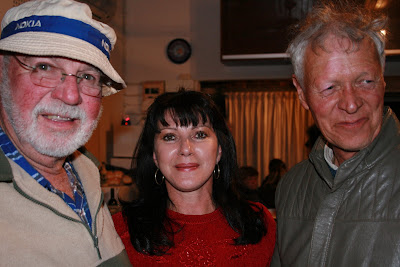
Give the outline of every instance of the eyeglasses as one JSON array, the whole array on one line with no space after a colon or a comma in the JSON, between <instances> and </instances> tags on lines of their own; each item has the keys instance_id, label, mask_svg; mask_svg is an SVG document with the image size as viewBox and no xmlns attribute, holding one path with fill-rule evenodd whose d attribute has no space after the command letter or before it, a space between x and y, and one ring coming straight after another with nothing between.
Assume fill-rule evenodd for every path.
<instances>
[{"instance_id":1,"label":"eyeglasses","mask_svg":"<svg viewBox=\"0 0 400 267\"><path fill-rule=\"evenodd\" d=\"M44 87L49 88L54 88L61 84L65 80L66 76L74 76L81 92L86 95L96 97L101 97L102 85L108 86L102 82L104 78L100 72L94 69L92 70L87 70L83 72L79 72L76 74L69 74L65 73L62 69L55 66L47 62L38 62L33 67L23 62L18 56L14 56L21 66L31 71L30 77L33 84Z\"/></svg>"}]
</instances>

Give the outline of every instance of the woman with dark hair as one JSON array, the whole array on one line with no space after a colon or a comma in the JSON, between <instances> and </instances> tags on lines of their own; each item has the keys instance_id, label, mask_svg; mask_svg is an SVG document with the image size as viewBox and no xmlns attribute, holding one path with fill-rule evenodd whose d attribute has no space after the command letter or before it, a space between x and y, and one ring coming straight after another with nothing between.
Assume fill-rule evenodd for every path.
<instances>
[{"instance_id":1,"label":"woman with dark hair","mask_svg":"<svg viewBox=\"0 0 400 267\"><path fill-rule=\"evenodd\" d=\"M280 159L272 159L269 163L269 173L267 177L263 181L259 189L259 195L263 204L269 209L275 209L275 194L277 186L283 175L287 172L287 168L285 163Z\"/></svg>"},{"instance_id":2,"label":"woman with dark hair","mask_svg":"<svg viewBox=\"0 0 400 267\"><path fill-rule=\"evenodd\" d=\"M160 95L149 108L143 130L135 150L136 180L140 190L139 199L124 208L123 213L118 213L113 217L116 228L124 243L133 265L144 266L269 266L274 247L276 226L272 216L263 205L246 201L237 195L238 170L234 140L222 115L213 101L208 95L193 91L181 91Z\"/></svg>"}]
</instances>

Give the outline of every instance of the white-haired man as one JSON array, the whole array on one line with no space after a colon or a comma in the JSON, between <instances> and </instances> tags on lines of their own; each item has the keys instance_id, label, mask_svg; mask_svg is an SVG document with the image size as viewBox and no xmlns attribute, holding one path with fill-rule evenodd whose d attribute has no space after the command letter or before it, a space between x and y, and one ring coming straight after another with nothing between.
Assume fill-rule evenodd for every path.
<instances>
[{"instance_id":1,"label":"white-haired man","mask_svg":"<svg viewBox=\"0 0 400 267\"><path fill-rule=\"evenodd\" d=\"M300 28L300 32L291 43L288 50L294 67L293 82L297 90L302 106L311 111L315 122L322 134L313 147L308 159L294 166L281 181L276 192L277 226L277 241L272 266L400 266L400 171L399 167L400 155L400 125L396 116L389 107L384 107L385 82L383 72L385 64L385 39L382 33L386 26L387 18L375 10L370 10L354 5L346 5L347 1L333 1L337 4L329 4L314 8Z\"/></svg>"}]
</instances>

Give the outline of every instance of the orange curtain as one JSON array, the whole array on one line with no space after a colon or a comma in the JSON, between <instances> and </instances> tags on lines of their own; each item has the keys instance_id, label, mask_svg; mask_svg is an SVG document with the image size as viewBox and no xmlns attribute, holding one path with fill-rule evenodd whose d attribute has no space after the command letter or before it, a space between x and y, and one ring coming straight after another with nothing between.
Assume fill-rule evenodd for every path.
<instances>
[{"instance_id":1,"label":"orange curtain","mask_svg":"<svg viewBox=\"0 0 400 267\"><path fill-rule=\"evenodd\" d=\"M226 107L229 124L236 142L239 166L254 166L259 172L259 184L268 174L268 165L270 160L274 158L281 158L289 168L308 157L305 145L308 137L306 132L308 127L314 123L311 113L302 107L295 91L269 91L267 92L226 92Z\"/></svg>"}]
</instances>

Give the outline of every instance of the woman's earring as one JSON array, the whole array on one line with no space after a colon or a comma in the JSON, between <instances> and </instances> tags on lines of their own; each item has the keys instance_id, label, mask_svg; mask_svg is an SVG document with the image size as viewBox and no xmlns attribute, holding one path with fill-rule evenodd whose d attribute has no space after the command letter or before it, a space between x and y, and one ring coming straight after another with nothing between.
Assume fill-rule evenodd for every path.
<instances>
[{"instance_id":1,"label":"woman's earring","mask_svg":"<svg viewBox=\"0 0 400 267\"><path fill-rule=\"evenodd\" d=\"M215 167L213 173L214 179L217 179L215 180L219 179L220 175L220 169L218 164L216 164L217 168L217 177L215 177L216 175Z\"/></svg>"},{"instance_id":2,"label":"woman's earring","mask_svg":"<svg viewBox=\"0 0 400 267\"><path fill-rule=\"evenodd\" d=\"M160 186L163 182L165 177L164 178L164 174L162 177L160 183L157 178L157 174L159 170L158 167L157 169L154 176L155 178L155 183Z\"/></svg>"}]
</instances>

